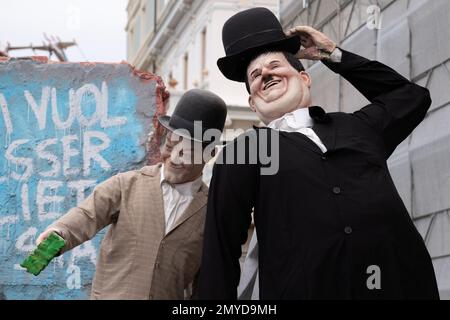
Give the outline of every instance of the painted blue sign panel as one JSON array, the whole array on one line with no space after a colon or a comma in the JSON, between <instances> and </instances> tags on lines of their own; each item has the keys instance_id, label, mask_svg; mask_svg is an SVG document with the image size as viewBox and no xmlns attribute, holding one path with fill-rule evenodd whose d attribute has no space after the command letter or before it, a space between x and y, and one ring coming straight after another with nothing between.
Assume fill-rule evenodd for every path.
<instances>
[{"instance_id":1,"label":"painted blue sign panel","mask_svg":"<svg viewBox=\"0 0 450 320\"><path fill-rule=\"evenodd\" d=\"M104 231L91 240L57 258L37 277L27 273L18 265L35 247L35 239L49 224L85 199L98 183L117 173L141 167L147 163L146 146L147 136L153 129L152 123L158 101L157 78L144 80L135 74L128 64L102 64L46 63L30 60L8 60L0 64L0 299L88 299L96 261L97 251Z\"/></svg>"}]
</instances>

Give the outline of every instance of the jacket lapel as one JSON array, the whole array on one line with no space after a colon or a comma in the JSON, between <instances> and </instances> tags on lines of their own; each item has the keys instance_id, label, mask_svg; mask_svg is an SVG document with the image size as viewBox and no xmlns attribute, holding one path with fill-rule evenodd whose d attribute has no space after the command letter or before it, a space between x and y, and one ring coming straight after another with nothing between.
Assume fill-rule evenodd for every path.
<instances>
[{"instance_id":1,"label":"jacket lapel","mask_svg":"<svg viewBox=\"0 0 450 320\"><path fill-rule=\"evenodd\" d=\"M332 119L329 114L326 113L321 107L317 106L309 107L309 112L311 117L314 121L314 125L312 129L320 139L327 149L327 152L331 152L335 149L336 139L336 127L332 123Z\"/></svg>"},{"instance_id":2,"label":"jacket lapel","mask_svg":"<svg viewBox=\"0 0 450 320\"><path fill-rule=\"evenodd\" d=\"M195 214L203 207L206 205L208 197L208 190L207 186L203 183L199 191L195 196L190 204L183 214L180 217L174 224L172 228L169 231L166 236L167 236L171 233L178 227Z\"/></svg>"},{"instance_id":3,"label":"jacket lapel","mask_svg":"<svg viewBox=\"0 0 450 320\"><path fill-rule=\"evenodd\" d=\"M161 164L149 167L144 167L141 171L142 174L147 176L146 183L146 188L143 192L147 195L143 198L145 203L143 207L146 211L145 217L147 217L146 221L151 221L151 229L156 231L156 234L153 235L158 237L156 238L163 239L165 232L165 224L164 207L162 191L160 184L160 174ZM150 216L148 213L151 209L155 214ZM148 224L143 223L144 226Z\"/></svg>"},{"instance_id":4,"label":"jacket lapel","mask_svg":"<svg viewBox=\"0 0 450 320\"><path fill-rule=\"evenodd\" d=\"M281 130L280 135L284 137L295 146L299 148L305 148L315 153L322 154L322 153L319 147L312 141L306 136L304 134L296 132L282 132Z\"/></svg>"},{"instance_id":5,"label":"jacket lapel","mask_svg":"<svg viewBox=\"0 0 450 320\"><path fill-rule=\"evenodd\" d=\"M329 124L317 123L313 126L313 130L320 139L327 149L327 153L332 151L335 150L336 144L336 127Z\"/></svg>"}]
</instances>

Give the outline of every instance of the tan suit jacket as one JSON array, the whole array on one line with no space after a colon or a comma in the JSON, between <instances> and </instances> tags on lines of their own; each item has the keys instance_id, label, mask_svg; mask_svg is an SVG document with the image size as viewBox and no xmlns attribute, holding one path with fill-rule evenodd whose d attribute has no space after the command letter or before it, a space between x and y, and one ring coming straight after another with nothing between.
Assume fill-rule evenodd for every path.
<instances>
[{"instance_id":1,"label":"tan suit jacket","mask_svg":"<svg viewBox=\"0 0 450 320\"><path fill-rule=\"evenodd\" d=\"M50 226L56 229L68 242L62 252L69 250L94 237L98 231L110 225L101 245L91 295L91 299L183 299L185 289L189 287L195 279L200 267L207 199L207 186L203 185L187 209L166 236L163 200L160 184L160 174L161 164L153 166L145 167L140 170L118 174L98 185L87 199L77 207L72 209Z\"/></svg>"}]
</instances>

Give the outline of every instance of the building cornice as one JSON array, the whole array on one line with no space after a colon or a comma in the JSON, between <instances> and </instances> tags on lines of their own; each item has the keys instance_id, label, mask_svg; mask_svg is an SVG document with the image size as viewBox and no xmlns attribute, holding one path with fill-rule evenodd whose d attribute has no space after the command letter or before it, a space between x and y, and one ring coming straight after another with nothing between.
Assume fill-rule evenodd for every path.
<instances>
[{"instance_id":1,"label":"building cornice","mask_svg":"<svg viewBox=\"0 0 450 320\"><path fill-rule=\"evenodd\" d=\"M156 56L171 38L173 38L173 33L178 27L182 19L186 18L186 12L189 12L192 4L194 0L178 0L176 1L171 1L168 5L160 19L153 36L147 45L142 46L132 62L135 65L139 68L142 68L142 63L146 60L140 57Z\"/></svg>"},{"instance_id":2,"label":"building cornice","mask_svg":"<svg viewBox=\"0 0 450 320\"><path fill-rule=\"evenodd\" d=\"M211 2L210 1L194 0L190 8L190 11L185 13L185 17L179 23L176 29L172 30L173 34L169 35L162 48L161 49L160 59L165 59L169 53L171 51L175 48L182 48L178 50L186 51L183 48L188 46L192 41L192 37L200 32L200 30L204 28L210 18L212 10L210 6ZM191 37L182 36L183 32L188 28L189 24L191 24L194 19L195 21L195 28L191 30ZM207 14L199 16L195 13L199 12L202 6L206 8ZM181 52L176 52L175 55L183 54Z\"/></svg>"},{"instance_id":3,"label":"building cornice","mask_svg":"<svg viewBox=\"0 0 450 320\"><path fill-rule=\"evenodd\" d=\"M128 13L129 11L128 17L128 21L125 27L125 31L129 32L128 31L130 26L130 24L134 22L134 18L136 15L140 7L141 1L142 0L135 0L132 6L130 11L130 1L127 8Z\"/></svg>"},{"instance_id":4,"label":"building cornice","mask_svg":"<svg viewBox=\"0 0 450 320\"><path fill-rule=\"evenodd\" d=\"M129 0L127 4L126 11L130 12L129 11L131 10L132 6L133 6L139 1L137 0Z\"/></svg>"}]
</instances>

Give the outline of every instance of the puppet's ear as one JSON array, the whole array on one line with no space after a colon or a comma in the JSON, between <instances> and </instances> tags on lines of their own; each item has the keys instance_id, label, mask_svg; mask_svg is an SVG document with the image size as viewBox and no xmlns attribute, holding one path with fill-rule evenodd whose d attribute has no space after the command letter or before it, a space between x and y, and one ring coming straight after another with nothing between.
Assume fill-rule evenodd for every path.
<instances>
[{"instance_id":1,"label":"puppet's ear","mask_svg":"<svg viewBox=\"0 0 450 320\"><path fill-rule=\"evenodd\" d=\"M253 112L256 112L256 108L253 100L251 96L249 96L248 101L249 105Z\"/></svg>"}]
</instances>

